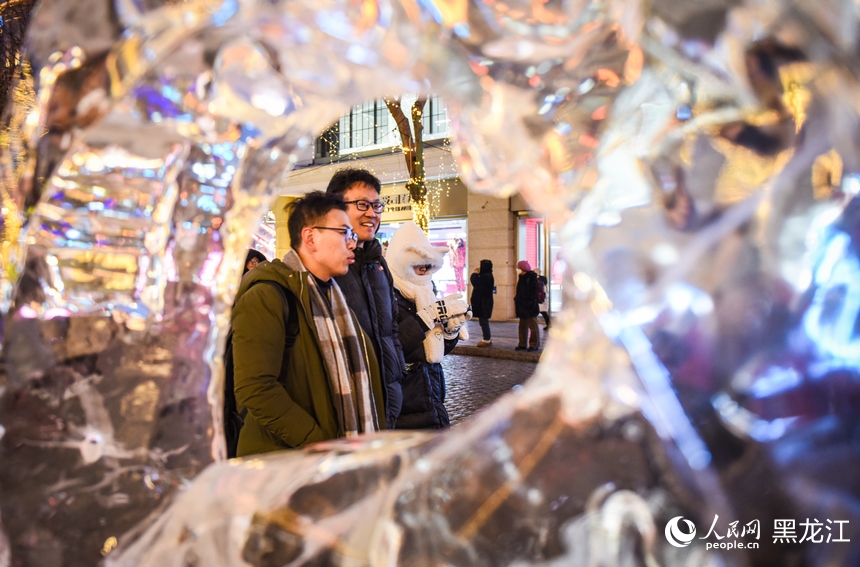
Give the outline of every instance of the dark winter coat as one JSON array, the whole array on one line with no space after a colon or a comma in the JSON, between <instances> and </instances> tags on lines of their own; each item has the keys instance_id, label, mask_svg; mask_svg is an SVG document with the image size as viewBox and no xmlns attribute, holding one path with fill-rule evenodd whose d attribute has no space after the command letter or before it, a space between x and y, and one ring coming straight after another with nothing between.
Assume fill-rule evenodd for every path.
<instances>
[{"instance_id":1,"label":"dark winter coat","mask_svg":"<svg viewBox=\"0 0 860 567\"><path fill-rule=\"evenodd\" d=\"M438 363L427 363L423 343L428 328L417 315L414 301L405 298L395 289L398 306L398 325L400 341L404 349L407 371L402 382L403 390L403 403L400 415L396 424L396 429L410 429L443 428L450 426L450 420L444 404L446 393L445 380L442 365ZM458 342L456 338L452 340L445 340L445 355L452 351Z\"/></svg>"},{"instance_id":2,"label":"dark winter coat","mask_svg":"<svg viewBox=\"0 0 860 567\"><path fill-rule=\"evenodd\" d=\"M526 319L538 316L540 312L537 294L537 274L533 271L528 271L519 276L516 288L516 293L514 298L516 317L522 319Z\"/></svg>"},{"instance_id":3,"label":"dark winter coat","mask_svg":"<svg viewBox=\"0 0 860 567\"><path fill-rule=\"evenodd\" d=\"M237 454L241 456L297 447L339 437L339 426L318 336L310 307L311 303L306 275L292 270L279 260L261 264L243 277L232 313L235 397L240 411L246 409L247 413L239 438ZM295 343L288 354L284 353L286 327L282 296L270 285L251 285L258 280L276 281L293 293L296 299L299 329ZM367 342L368 348L361 348L371 380L371 386L378 412L383 414L382 385L375 355Z\"/></svg>"},{"instance_id":4,"label":"dark winter coat","mask_svg":"<svg viewBox=\"0 0 860 567\"><path fill-rule=\"evenodd\" d=\"M343 293L349 306L355 314L363 330L369 335L378 359L385 389L385 409L386 423L392 429L400 411L402 400L401 382L405 367L403 352L400 343L396 318L397 311L392 278L387 264L382 256L382 245L375 239L355 248L355 262L351 265L347 274L335 278Z\"/></svg>"},{"instance_id":5,"label":"dark winter coat","mask_svg":"<svg viewBox=\"0 0 860 567\"><path fill-rule=\"evenodd\" d=\"M492 271L492 262L489 260L481 260L478 274L473 273L470 277L470 282L473 288L470 300L471 304L473 317L477 319L487 319L491 318L494 305L494 298L493 294L494 282L494 277Z\"/></svg>"}]
</instances>

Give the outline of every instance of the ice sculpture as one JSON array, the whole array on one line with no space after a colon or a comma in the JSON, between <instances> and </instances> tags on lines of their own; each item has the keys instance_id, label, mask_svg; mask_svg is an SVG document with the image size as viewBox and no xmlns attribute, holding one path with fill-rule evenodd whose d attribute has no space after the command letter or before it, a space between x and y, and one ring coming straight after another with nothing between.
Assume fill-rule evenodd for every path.
<instances>
[{"instance_id":1,"label":"ice sculpture","mask_svg":"<svg viewBox=\"0 0 860 567\"><path fill-rule=\"evenodd\" d=\"M858 13L853 2L781 0L524 1L213 1L165 2L44 0L32 23L25 57L33 76L22 75L2 147L3 267L0 284L4 328L0 489L0 565L118 565L854 565L860 563L857 535L858 309ZM352 103L402 91L439 93L448 100L461 174L473 190L501 194L521 191L534 207L565 223L566 307L536 375L525 388L459 428L441 435L392 433L257 459L221 462L219 353L245 246L272 195L287 189L295 152ZM779 542L775 530L788 520L818 524L818 534ZM687 546L672 529L681 517L695 521L700 538ZM759 543L758 548L705 549L721 540Z\"/></svg>"}]
</instances>

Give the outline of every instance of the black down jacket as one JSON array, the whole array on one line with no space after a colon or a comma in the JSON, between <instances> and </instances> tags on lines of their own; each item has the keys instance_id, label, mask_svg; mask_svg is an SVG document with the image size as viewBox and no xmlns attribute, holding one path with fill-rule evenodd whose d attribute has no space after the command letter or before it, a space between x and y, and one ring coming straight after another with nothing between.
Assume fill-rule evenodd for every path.
<instances>
[{"instance_id":1,"label":"black down jacket","mask_svg":"<svg viewBox=\"0 0 860 567\"><path fill-rule=\"evenodd\" d=\"M379 363L385 394L385 417L389 428L393 428L401 409L402 397L401 382L405 368L405 361L398 334L397 318L397 306L394 293L393 281L388 267L382 255L382 245L375 239L355 248L355 262L350 266L347 274L335 278L344 295L348 305L352 309L362 328L369 336L373 344Z\"/></svg>"},{"instance_id":2,"label":"black down jacket","mask_svg":"<svg viewBox=\"0 0 860 567\"><path fill-rule=\"evenodd\" d=\"M403 347L407 366L407 371L402 382L403 396L403 403L400 415L396 423L396 429L418 429L443 428L450 426L450 420L444 404L446 393L446 387L443 369L440 363L427 363L423 343L428 328L417 315L414 302L405 298L395 289L398 306L398 324L400 340ZM458 339L445 340L445 352L446 356L456 346Z\"/></svg>"},{"instance_id":3,"label":"black down jacket","mask_svg":"<svg viewBox=\"0 0 860 567\"><path fill-rule=\"evenodd\" d=\"M489 260L481 260L478 274L473 273L470 277L470 282L473 288L470 301L472 309L473 318L480 319L487 319L491 318L494 305L494 298L493 294L494 282L494 277L492 271L492 262Z\"/></svg>"},{"instance_id":4,"label":"black down jacket","mask_svg":"<svg viewBox=\"0 0 860 567\"><path fill-rule=\"evenodd\" d=\"M537 274L533 271L528 271L519 276L516 288L516 293L514 298L516 317L521 319L525 319L538 316L540 311L537 294Z\"/></svg>"}]
</instances>

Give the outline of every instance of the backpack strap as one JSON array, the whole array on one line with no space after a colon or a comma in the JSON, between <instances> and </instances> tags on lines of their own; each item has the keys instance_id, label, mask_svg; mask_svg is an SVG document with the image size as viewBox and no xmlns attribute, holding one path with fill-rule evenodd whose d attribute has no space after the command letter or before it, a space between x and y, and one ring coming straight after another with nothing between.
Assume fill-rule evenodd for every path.
<instances>
[{"instance_id":1,"label":"backpack strap","mask_svg":"<svg viewBox=\"0 0 860 567\"><path fill-rule=\"evenodd\" d=\"M232 343L233 331L231 326L227 339L224 358L225 368L224 417L225 434L228 458L236 457L239 434L244 422L244 413L238 411L234 390L235 383L234 378ZM259 283L266 283L277 289L282 299L282 304L285 323L285 337L284 356L288 357L291 349L295 343L299 332L298 317L295 295L285 287L275 281L265 280L261 280L252 283L250 287Z\"/></svg>"},{"instance_id":2,"label":"backpack strap","mask_svg":"<svg viewBox=\"0 0 860 567\"><path fill-rule=\"evenodd\" d=\"M268 280L260 280L253 283L250 287L257 284L262 283L268 284L278 290L282 298L282 302L285 324L285 349L288 350L295 344L299 329L295 295L282 285L274 281Z\"/></svg>"}]
</instances>

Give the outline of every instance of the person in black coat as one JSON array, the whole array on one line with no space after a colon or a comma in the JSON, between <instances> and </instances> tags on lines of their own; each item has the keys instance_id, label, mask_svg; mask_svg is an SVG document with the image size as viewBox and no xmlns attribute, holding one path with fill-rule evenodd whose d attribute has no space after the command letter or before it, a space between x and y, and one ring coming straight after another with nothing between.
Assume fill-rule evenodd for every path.
<instances>
[{"instance_id":1,"label":"person in black coat","mask_svg":"<svg viewBox=\"0 0 860 567\"><path fill-rule=\"evenodd\" d=\"M518 345L515 350L537 351L540 347L540 339L537 320L540 311L537 290L537 274L532 270L528 261L523 260L517 263L517 267L520 271L514 299L516 315L519 319L518 331L519 335ZM528 341L528 348L525 346Z\"/></svg>"},{"instance_id":2,"label":"person in black coat","mask_svg":"<svg viewBox=\"0 0 860 567\"><path fill-rule=\"evenodd\" d=\"M473 290L470 298L473 317L478 318L482 333L482 340L477 343L477 347L488 347L492 345L490 324L489 320L492 316L494 301L493 291L494 285L494 277L492 271L492 262L486 258L480 261L480 267L471 275L470 280Z\"/></svg>"},{"instance_id":3,"label":"person in black coat","mask_svg":"<svg viewBox=\"0 0 860 567\"><path fill-rule=\"evenodd\" d=\"M445 407L446 387L441 361L456 345L460 338L468 338L463 324L471 318L469 306L456 294L437 301L431 275L442 267L445 248L432 246L423 231L413 222L406 222L396 231L389 243L386 258L391 269L398 306L398 330L407 365L407 371L402 383L403 403L396 425L397 429L445 428L451 424Z\"/></svg>"},{"instance_id":4,"label":"person in black coat","mask_svg":"<svg viewBox=\"0 0 860 567\"><path fill-rule=\"evenodd\" d=\"M379 180L370 172L360 169L341 169L334 174L326 190L327 194L341 195L347 207L347 214L358 237L358 244L354 251L355 259L347 274L335 278L349 306L355 314L361 327L369 336L379 363L384 384L386 423L392 429L401 410L402 398L401 384L406 364L400 342L397 323L397 307L391 273L382 253L382 245L375 237L384 207L379 195L381 188Z\"/></svg>"}]
</instances>

